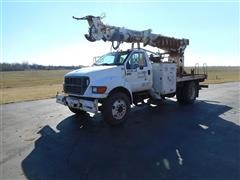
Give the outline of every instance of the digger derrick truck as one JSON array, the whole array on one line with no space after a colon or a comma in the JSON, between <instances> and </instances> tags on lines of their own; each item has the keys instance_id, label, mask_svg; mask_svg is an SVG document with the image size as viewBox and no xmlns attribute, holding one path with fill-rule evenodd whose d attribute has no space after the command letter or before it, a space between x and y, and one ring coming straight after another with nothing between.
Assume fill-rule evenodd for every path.
<instances>
[{"instance_id":1,"label":"digger derrick truck","mask_svg":"<svg viewBox=\"0 0 240 180\"><path fill-rule=\"evenodd\" d=\"M119 125L125 121L132 105L138 106L147 101L150 103L157 104L162 101L167 97L172 97L176 96L177 100L180 104L192 104L198 96L201 88L206 86L199 84L207 78L207 70L205 65L202 75L197 68L191 70L191 73L187 73L184 69L184 52L189 43L189 39L178 39L157 34L153 34L151 29L140 31L132 30L124 28L106 25L102 21L102 17L96 16L87 16L80 18L72 17L77 20L87 20L89 27L89 31L85 36L87 40L92 42L101 40L112 42L112 46L115 51L110 52L98 58L92 66L76 70L68 73L64 76L63 93L56 95L56 102L67 106L74 113L80 115L89 112L94 113L101 112L105 121L111 125ZM139 47L140 43L164 50L164 53L150 51ZM125 51L118 50L122 42L128 43L132 43L132 48ZM134 44L137 44L137 48L134 48Z\"/></svg>"}]
</instances>

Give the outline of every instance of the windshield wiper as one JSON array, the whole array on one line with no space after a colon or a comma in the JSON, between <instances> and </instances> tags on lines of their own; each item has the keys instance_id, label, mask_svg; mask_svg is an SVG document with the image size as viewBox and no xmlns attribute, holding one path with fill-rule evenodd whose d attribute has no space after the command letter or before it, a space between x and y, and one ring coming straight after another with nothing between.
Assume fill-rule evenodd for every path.
<instances>
[{"instance_id":1,"label":"windshield wiper","mask_svg":"<svg viewBox=\"0 0 240 180\"><path fill-rule=\"evenodd\" d=\"M110 64L108 63L103 63L101 64L93 64L95 65L100 66L104 66L107 65L105 66L112 65L116 65L111 63Z\"/></svg>"},{"instance_id":2,"label":"windshield wiper","mask_svg":"<svg viewBox=\"0 0 240 180\"><path fill-rule=\"evenodd\" d=\"M112 63L106 63L98 64L94 63L93 65L100 66L104 66L117 65L118 66L123 64L121 63L114 63L116 64Z\"/></svg>"}]
</instances>

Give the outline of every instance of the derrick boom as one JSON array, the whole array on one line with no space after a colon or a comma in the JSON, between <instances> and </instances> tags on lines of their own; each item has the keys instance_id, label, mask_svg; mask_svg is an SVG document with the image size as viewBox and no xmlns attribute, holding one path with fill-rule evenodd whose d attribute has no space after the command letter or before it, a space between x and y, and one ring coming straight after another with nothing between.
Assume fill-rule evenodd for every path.
<instances>
[{"instance_id":1,"label":"derrick boom","mask_svg":"<svg viewBox=\"0 0 240 180\"><path fill-rule=\"evenodd\" d=\"M176 39L178 38L164 36L160 34L154 34L151 29L140 31L133 30L127 29L123 27L119 27L106 25L100 20L104 17L88 15L84 17L78 18L73 16L74 19L79 20L87 20L89 25L89 29L88 34L85 34L85 37L87 40L92 42L100 40L112 42L112 46L114 49L118 49L121 43L125 42L134 44L135 43L140 44L138 43L143 43L144 46L148 45L154 47L156 47L165 51L169 54L168 59L169 62L173 62L177 64L177 69L179 74L184 73L184 51L188 44L189 46L189 39ZM118 42L115 47L114 42Z\"/></svg>"},{"instance_id":2,"label":"derrick boom","mask_svg":"<svg viewBox=\"0 0 240 180\"><path fill-rule=\"evenodd\" d=\"M147 45L148 45L162 49L166 51L179 53L183 53L186 47L189 43L189 39L178 39L171 37L164 36L160 34L153 34L151 29L146 30L142 31L139 31L127 29L123 27L119 27L106 25L101 21L102 18L98 16L93 16L89 15L81 18L77 18L73 16L74 19L79 20L87 20L89 25L89 30L88 34L85 34L86 39L92 42L99 40L108 41L112 42L117 41L118 45L112 48L117 49L122 42L133 43L143 43L145 47Z\"/></svg>"}]
</instances>

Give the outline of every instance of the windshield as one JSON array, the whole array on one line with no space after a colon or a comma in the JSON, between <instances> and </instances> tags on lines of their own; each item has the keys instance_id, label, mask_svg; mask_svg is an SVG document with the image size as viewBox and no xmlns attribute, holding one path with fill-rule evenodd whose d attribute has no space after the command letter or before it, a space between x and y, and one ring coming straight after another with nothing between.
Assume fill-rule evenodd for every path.
<instances>
[{"instance_id":1,"label":"windshield","mask_svg":"<svg viewBox=\"0 0 240 180\"><path fill-rule=\"evenodd\" d=\"M125 51L121 52L113 52L106 54L102 56L98 59L96 61L94 64L95 65L122 65L127 57L129 53L128 51Z\"/></svg>"}]
</instances>

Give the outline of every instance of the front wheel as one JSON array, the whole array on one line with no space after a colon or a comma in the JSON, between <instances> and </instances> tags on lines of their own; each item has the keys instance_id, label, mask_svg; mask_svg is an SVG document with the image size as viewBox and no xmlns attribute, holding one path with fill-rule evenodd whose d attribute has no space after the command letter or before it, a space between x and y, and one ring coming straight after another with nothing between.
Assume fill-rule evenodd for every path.
<instances>
[{"instance_id":1,"label":"front wheel","mask_svg":"<svg viewBox=\"0 0 240 180\"><path fill-rule=\"evenodd\" d=\"M129 98L124 93L118 92L111 95L103 102L103 106L102 111L103 119L109 124L113 126L119 125L123 123L126 119L128 113L130 109L130 105Z\"/></svg>"}]
</instances>

